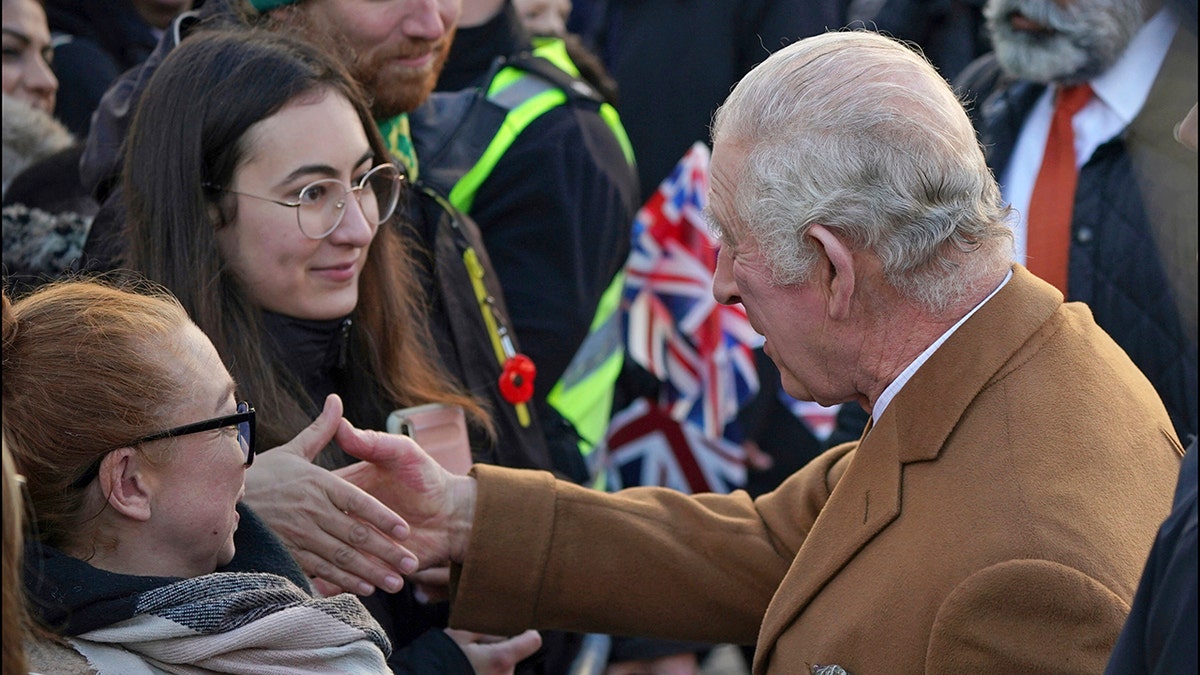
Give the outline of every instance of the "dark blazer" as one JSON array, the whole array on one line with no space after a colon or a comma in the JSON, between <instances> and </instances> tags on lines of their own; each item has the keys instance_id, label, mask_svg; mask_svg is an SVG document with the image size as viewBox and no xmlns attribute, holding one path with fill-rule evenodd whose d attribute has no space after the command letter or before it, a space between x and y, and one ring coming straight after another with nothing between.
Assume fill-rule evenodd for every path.
<instances>
[{"instance_id":1,"label":"dark blazer","mask_svg":"<svg viewBox=\"0 0 1200 675\"><path fill-rule=\"evenodd\" d=\"M1056 290L1017 265L1011 281L952 335L915 374L861 441L834 447L792 476L776 490L753 501L745 494L686 496L661 488L638 488L610 495L555 481L545 473L477 466L478 496L474 528L453 592L451 625L505 635L530 626L757 644L754 673L798 673L813 665L838 664L851 673L1100 673L1122 626L1149 547L1169 507L1182 449L1153 387L1079 303L1064 304Z\"/></svg>"}]
</instances>

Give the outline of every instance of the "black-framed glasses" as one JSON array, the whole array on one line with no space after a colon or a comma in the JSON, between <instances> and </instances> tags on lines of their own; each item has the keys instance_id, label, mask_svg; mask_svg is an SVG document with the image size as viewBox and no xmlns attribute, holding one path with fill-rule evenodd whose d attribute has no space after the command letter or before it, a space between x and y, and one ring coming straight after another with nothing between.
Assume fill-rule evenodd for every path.
<instances>
[{"instance_id":1,"label":"black-framed glasses","mask_svg":"<svg viewBox=\"0 0 1200 675\"><path fill-rule=\"evenodd\" d=\"M255 455L254 435L255 429L255 410L247 401L242 401L237 404L237 408L234 414L215 418L181 426L144 436L118 447L128 447L159 440L230 427L236 427L238 441L243 453L245 467L250 467L253 463ZM81 488L87 485L98 476L100 467L105 453L89 466L87 470L72 485L76 488Z\"/></svg>"},{"instance_id":2,"label":"black-framed glasses","mask_svg":"<svg viewBox=\"0 0 1200 675\"><path fill-rule=\"evenodd\" d=\"M304 236L317 240L327 237L339 226L345 215L348 195L352 193L358 202L367 221L373 226L381 225L394 213L400 199L403 175L394 164L381 164L368 171L354 186L348 187L338 179L332 178L320 179L302 187L293 201L283 201L213 185L206 186L229 193L256 199L295 209L299 228Z\"/></svg>"}]
</instances>

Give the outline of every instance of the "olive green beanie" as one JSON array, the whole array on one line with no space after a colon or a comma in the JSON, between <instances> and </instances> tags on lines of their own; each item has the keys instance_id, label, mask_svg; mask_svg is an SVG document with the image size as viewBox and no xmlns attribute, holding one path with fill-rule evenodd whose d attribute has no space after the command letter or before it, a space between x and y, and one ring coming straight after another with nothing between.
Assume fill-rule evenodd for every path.
<instances>
[{"instance_id":1,"label":"olive green beanie","mask_svg":"<svg viewBox=\"0 0 1200 675\"><path fill-rule=\"evenodd\" d=\"M293 4L296 0L250 0L250 4L254 9L260 13L265 12L278 7Z\"/></svg>"}]
</instances>

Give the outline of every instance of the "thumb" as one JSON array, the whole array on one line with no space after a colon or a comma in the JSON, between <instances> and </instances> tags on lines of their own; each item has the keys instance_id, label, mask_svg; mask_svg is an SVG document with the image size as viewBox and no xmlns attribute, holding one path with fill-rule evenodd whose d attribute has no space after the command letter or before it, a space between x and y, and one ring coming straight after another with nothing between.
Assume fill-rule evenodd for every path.
<instances>
[{"instance_id":1,"label":"thumb","mask_svg":"<svg viewBox=\"0 0 1200 675\"><path fill-rule=\"evenodd\" d=\"M530 629L506 641L506 649L512 658L514 662L519 662L535 653L542 646L542 637L538 631Z\"/></svg>"},{"instance_id":2,"label":"thumb","mask_svg":"<svg viewBox=\"0 0 1200 675\"><path fill-rule=\"evenodd\" d=\"M293 454L304 457L311 463L316 456L334 437L342 417L343 406L339 396L335 394L331 394L326 398L324 407L320 415L294 438L279 449Z\"/></svg>"},{"instance_id":3,"label":"thumb","mask_svg":"<svg viewBox=\"0 0 1200 675\"><path fill-rule=\"evenodd\" d=\"M335 436L340 447L348 454L361 460L385 466L395 461L412 455L414 450L419 447L410 437L397 434L389 434L371 430L359 430L347 420L342 419L337 427Z\"/></svg>"}]
</instances>

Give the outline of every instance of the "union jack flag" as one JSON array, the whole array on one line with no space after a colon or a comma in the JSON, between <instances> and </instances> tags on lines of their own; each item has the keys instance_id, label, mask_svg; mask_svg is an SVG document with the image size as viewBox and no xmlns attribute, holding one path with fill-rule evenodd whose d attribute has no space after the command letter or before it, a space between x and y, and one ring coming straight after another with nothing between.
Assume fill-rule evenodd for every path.
<instances>
[{"instance_id":1,"label":"union jack flag","mask_svg":"<svg viewBox=\"0 0 1200 675\"><path fill-rule=\"evenodd\" d=\"M728 491L745 483L742 448L728 439L737 433L731 427L739 408L759 389L752 351L761 342L741 307L717 304L711 290L718 248L704 220L709 180L709 149L702 143L695 144L638 214L633 225L633 246L626 268L624 299L628 355L664 383L661 400L615 416L608 432L609 485L665 484L689 491ZM676 432L669 429L668 419L682 427ZM653 406L660 405L666 415L654 415ZM658 461L646 461L653 447ZM653 428L657 443L648 440Z\"/></svg>"}]
</instances>

